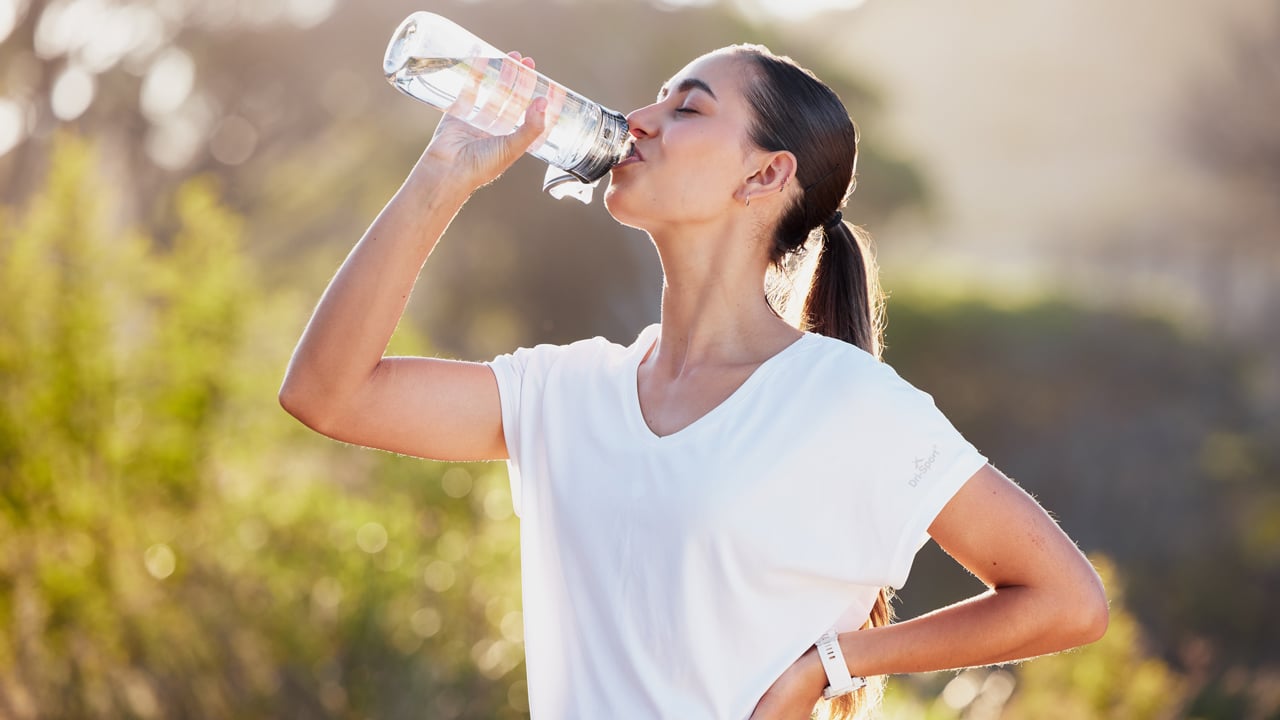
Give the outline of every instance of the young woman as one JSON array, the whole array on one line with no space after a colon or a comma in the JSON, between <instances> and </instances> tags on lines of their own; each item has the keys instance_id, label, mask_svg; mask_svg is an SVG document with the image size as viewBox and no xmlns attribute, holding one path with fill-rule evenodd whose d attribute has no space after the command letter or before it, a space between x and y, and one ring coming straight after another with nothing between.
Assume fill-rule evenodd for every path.
<instances>
[{"instance_id":1,"label":"young woman","mask_svg":"<svg viewBox=\"0 0 1280 720\"><path fill-rule=\"evenodd\" d=\"M598 338L563 346L524 348L486 363L382 356L424 261L468 196L503 172L544 131L545 100L533 101L525 126L505 137L489 137L446 115L413 171L334 276L295 351L279 397L285 408L316 431L344 441L444 461L507 459L521 525L527 669L534 718L806 718L826 694L840 715L876 700L855 678L1000 663L1059 651L1100 638L1109 615L1103 589L1091 565L1034 500L993 467L940 414L930 399L880 362L879 294L867 250L839 211L853 183L858 133L837 96L810 73L758 46L734 46L698 58L670 79L653 103L628 115L635 152L613 169L605 203L616 220L649 233L665 270L661 319L625 348ZM929 536L990 588L977 598L891 625L884 588L903 585L913 557ZM785 321L765 292L768 270L790 266L809 244L819 256L797 326Z\"/></svg>"}]
</instances>

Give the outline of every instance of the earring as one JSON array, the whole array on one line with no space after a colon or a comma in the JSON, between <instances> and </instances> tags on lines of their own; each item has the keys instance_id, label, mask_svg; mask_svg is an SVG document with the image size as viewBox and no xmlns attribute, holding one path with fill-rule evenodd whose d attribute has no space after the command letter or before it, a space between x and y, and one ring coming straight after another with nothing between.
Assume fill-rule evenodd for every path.
<instances>
[{"instance_id":1,"label":"earring","mask_svg":"<svg viewBox=\"0 0 1280 720\"><path fill-rule=\"evenodd\" d=\"M749 196L746 200L746 204L745 202L746 207L749 207L751 198Z\"/></svg>"}]
</instances>

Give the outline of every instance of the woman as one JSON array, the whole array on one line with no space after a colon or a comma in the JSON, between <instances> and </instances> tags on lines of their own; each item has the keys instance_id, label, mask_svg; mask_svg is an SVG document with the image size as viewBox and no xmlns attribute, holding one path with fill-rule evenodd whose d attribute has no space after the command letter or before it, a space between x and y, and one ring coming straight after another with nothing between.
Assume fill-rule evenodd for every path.
<instances>
[{"instance_id":1,"label":"woman","mask_svg":"<svg viewBox=\"0 0 1280 720\"><path fill-rule=\"evenodd\" d=\"M424 261L468 195L503 172L544 131L545 100L534 100L524 126L506 137L489 137L446 115L413 171L335 275L296 349L279 398L286 409L315 430L344 441L440 460L507 459L521 525L527 665L533 718L807 718L825 693L841 714L875 702L852 678L987 665L1059 651L1100 638L1107 623L1106 597L1091 565L1038 505L959 436L926 396L879 362L880 332L874 267L838 210L852 187L857 132L836 95L806 71L758 46L734 46L697 58L665 84L655 102L628 115L635 151L614 169L605 204L618 221L647 231L659 253L665 275L661 320L626 348L600 339L520 350L485 364L382 355ZM929 536L988 586L986 594L892 626L883 588L902 586L913 555ZM823 242L798 329L782 318L765 295L767 271L792 265L811 235Z\"/></svg>"}]
</instances>

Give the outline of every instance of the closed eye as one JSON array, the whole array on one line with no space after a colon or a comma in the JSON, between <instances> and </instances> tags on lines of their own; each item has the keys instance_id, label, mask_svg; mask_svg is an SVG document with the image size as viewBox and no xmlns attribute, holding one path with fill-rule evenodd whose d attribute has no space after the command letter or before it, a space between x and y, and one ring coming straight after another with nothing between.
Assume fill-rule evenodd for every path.
<instances>
[{"instance_id":1,"label":"closed eye","mask_svg":"<svg viewBox=\"0 0 1280 720\"><path fill-rule=\"evenodd\" d=\"M676 113L697 114L697 110L687 107L680 107L675 110Z\"/></svg>"}]
</instances>

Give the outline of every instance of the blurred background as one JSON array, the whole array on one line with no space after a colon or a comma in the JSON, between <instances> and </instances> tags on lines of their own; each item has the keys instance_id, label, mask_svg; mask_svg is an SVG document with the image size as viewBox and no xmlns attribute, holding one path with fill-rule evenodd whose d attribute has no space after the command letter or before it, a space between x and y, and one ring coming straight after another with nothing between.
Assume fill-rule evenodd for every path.
<instances>
[{"instance_id":1,"label":"blurred background","mask_svg":"<svg viewBox=\"0 0 1280 720\"><path fill-rule=\"evenodd\" d=\"M1270 0L946 4L914 0L476 0L360 3L349 0L0 0L0 718L517 718L526 716L517 530L502 464L434 464L343 446L311 433L281 412L274 397L289 354L328 278L416 160L440 114L393 91L379 73L382 53L399 20L418 8L446 14L496 45L533 55L544 73L613 108L629 112L695 55L735 41L762 42L811 68L840 92L863 133L859 186L846 215L872 231L890 295L887 360L936 399L958 428L1052 511L1103 572L1113 603L1111 631L1093 647L1016 666L893 678L885 718L1280 718L1280 103L1280 7ZM428 266L391 350L483 360L521 345L602 335L624 343L657 317L661 272L645 236L616 225L603 209L541 195L542 165L528 157L467 205ZM932 546L921 553L897 608L907 618L982 589Z\"/></svg>"}]
</instances>

